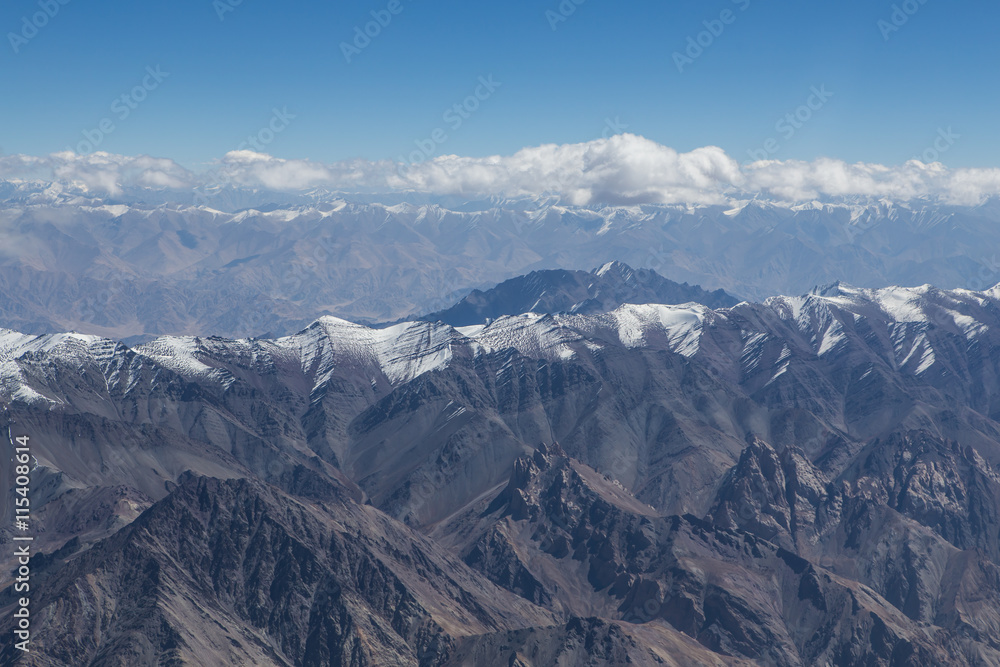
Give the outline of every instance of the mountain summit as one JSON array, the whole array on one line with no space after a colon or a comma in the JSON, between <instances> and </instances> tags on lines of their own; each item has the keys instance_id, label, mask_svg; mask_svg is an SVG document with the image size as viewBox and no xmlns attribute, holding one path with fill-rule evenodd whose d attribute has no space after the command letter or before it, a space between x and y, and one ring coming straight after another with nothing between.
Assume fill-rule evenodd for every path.
<instances>
[{"instance_id":1,"label":"mountain summit","mask_svg":"<svg viewBox=\"0 0 1000 667\"><path fill-rule=\"evenodd\" d=\"M451 308L421 317L427 321L440 321L453 326L466 326L483 323L504 316L528 313L549 314L569 313L576 314L593 314L606 313L626 304L673 304L696 303L712 308L731 307L739 301L722 290L707 292L698 286L674 282L649 269L635 269L619 261L612 261L590 272L565 270L540 270L505 281L486 291L474 290Z\"/></svg>"}]
</instances>

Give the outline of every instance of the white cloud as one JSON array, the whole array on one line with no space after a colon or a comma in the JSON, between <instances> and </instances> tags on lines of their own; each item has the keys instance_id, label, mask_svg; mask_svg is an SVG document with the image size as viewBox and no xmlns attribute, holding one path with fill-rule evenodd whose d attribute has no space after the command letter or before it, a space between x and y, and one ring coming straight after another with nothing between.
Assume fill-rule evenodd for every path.
<instances>
[{"instance_id":1,"label":"white cloud","mask_svg":"<svg viewBox=\"0 0 1000 667\"><path fill-rule=\"evenodd\" d=\"M790 161L761 161L745 167L749 189L790 201L799 201L827 197L850 197L855 196L876 198L885 197L898 200L908 200L920 197L937 197L949 203L964 204L977 204L985 197L1000 194L999 182L1000 170L992 170L993 180L984 175L974 177L975 170L965 169L949 170L939 163L926 164L913 160L897 167L861 163L849 164L841 161L824 158L812 162Z\"/></svg>"},{"instance_id":2,"label":"white cloud","mask_svg":"<svg viewBox=\"0 0 1000 667\"><path fill-rule=\"evenodd\" d=\"M327 164L308 160L286 160L247 150L229 152L208 173L193 173L168 159L95 153L83 157L67 151L39 158L21 155L0 157L0 178L49 180L115 195L125 187L138 186L180 190L221 183L282 191L302 190L320 187L350 192L418 191L432 194L477 197L500 195L511 197L554 194L575 205L647 203L713 204L754 195L769 199L794 202L837 197L889 198L900 201L930 196L952 204L973 205L1000 193L1000 169L948 169L939 163L927 164L914 160L898 166L846 162L825 158L812 161L761 161L742 166L718 147L703 147L684 154L636 135L624 134L585 143L529 147L510 155L473 158L450 155L437 157L420 164L401 165L390 161L353 160Z\"/></svg>"},{"instance_id":3,"label":"white cloud","mask_svg":"<svg viewBox=\"0 0 1000 667\"><path fill-rule=\"evenodd\" d=\"M238 185L282 191L304 189L331 184L335 179L335 174L324 165L306 160L285 160L247 150L227 152L218 171L227 182Z\"/></svg>"},{"instance_id":4,"label":"white cloud","mask_svg":"<svg viewBox=\"0 0 1000 667\"><path fill-rule=\"evenodd\" d=\"M178 189L193 187L197 178L190 172L169 159L144 156L132 157L99 152L86 155L79 155L70 151L64 151L44 157L35 157L19 155L0 157L0 177L8 179L39 180L52 181L61 185L82 187L87 190L116 195L126 186L137 186Z\"/></svg>"},{"instance_id":5,"label":"white cloud","mask_svg":"<svg viewBox=\"0 0 1000 667\"><path fill-rule=\"evenodd\" d=\"M644 202L675 203L716 203L725 200L725 192L741 184L743 179L737 163L719 148L707 147L683 154L635 135L617 135L611 138L582 144L548 145L524 149L509 157L469 158L445 156L420 164L403 167L389 182L393 187L446 194L483 195L503 193L510 197L548 193L561 195L574 204Z\"/></svg>"}]
</instances>

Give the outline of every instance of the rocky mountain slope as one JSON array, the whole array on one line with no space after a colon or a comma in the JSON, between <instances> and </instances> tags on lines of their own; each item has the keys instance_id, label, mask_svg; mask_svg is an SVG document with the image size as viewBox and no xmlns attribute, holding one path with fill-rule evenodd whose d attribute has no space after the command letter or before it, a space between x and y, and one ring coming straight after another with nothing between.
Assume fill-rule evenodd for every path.
<instances>
[{"instance_id":1,"label":"rocky mountain slope","mask_svg":"<svg viewBox=\"0 0 1000 667\"><path fill-rule=\"evenodd\" d=\"M319 488L298 501L258 483L245 480L222 481L185 475L176 489L125 529L73 559L56 561L36 572L34 631L36 651L57 664L370 665L445 664L454 639L554 622L548 613L495 587L432 544L378 512L341 499L337 488ZM4 658L13 658L13 649L8 645Z\"/></svg>"},{"instance_id":2,"label":"rocky mountain slope","mask_svg":"<svg viewBox=\"0 0 1000 667\"><path fill-rule=\"evenodd\" d=\"M377 330L327 316L282 339L164 337L132 347L98 336L0 334L0 424L10 435L31 434L34 454L32 525L37 548L36 664L424 664L999 665L1000 650L1000 292L906 288L864 289L835 284L809 294L715 309L695 303L622 305L606 313L516 314L466 328L419 320ZM4 551L0 620L4 633L11 623L10 549ZM10 463L0 473L6 513L11 513Z\"/></svg>"},{"instance_id":3,"label":"rocky mountain slope","mask_svg":"<svg viewBox=\"0 0 1000 667\"><path fill-rule=\"evenodd\" d=\"M736 512L748 525L744 530L691 516L662 516L639 502L614 481L559 452L541 449L517 462L508 485L485 509L478 507L437 530L444 542L453 544L471 567L524 598L570 614L585 613L642 623L664 621L711 649L766 665L865 664L965 664L955 658L961 654L995 665L1000 656L991 638L992 618L972 621L977 627L954 632L952 621L916 612L879 592L894 589L878 576L901 569L891 558L853 554L861 563L871 557L876 566L864 576L842 576L830 562L806 560L772 540L753 521L774 511L767 502L750 513L743 504ZM938 582L913 595L946 606L953 601L952 583ZM950 580L976 576L964 561L945 574ZM940 574L933 565L909 564L924 577ZM998 605L995 598L981 611L993 618ZM996 596L995 580L987 576L989 594ZM764 443L754 442L747 452L768 448ZM827 553L843 545L839 535Z\"/></svg>"}]
</instances>

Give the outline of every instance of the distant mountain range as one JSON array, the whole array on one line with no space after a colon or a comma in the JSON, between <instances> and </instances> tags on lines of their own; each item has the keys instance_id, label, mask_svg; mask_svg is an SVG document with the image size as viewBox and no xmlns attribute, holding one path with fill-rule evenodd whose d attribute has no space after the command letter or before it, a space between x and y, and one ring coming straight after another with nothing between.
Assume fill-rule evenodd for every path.
<instances>
[{"instance_id":1,"label":"distant mountain range","mask_svg":"<svg viewBox=\"0 0 1000 667\"><path fill-rule=\"evenodd\" d=\"M374 328L326 316L286 338L164 337L132 346L94 335L0 333L0 425L13 437L30 434L37 466L33 473L32 629L37 664L399 665L861 665L865 666L1000 665L1000 290L946 290L933 287L864 289L837 282L805 294L715 308L698 303L616 305L619 293L581 285L627 285L639 275L618 264L593 273L566 273L563 282L524 278L469 301L492 321L456 327L435 319ZM13 629L12 550L5 550L0 587L0 633ZM553 313L500 311L551 295ZM0 496L11 514L11 463L2 460ZM0 541L9 544L11 521L3 522ZM572 311L592 298L597 312ZM6 644L0 662L11 664L14 650Z\"/></svg>"},{"instance_id":2,"label":"distant mountain range","mask_svg":"<svg viewBox=\"0 0 1000 667\"><path fill-rule=\"evenodd\" d=\"M517 276L552 269L573 271L619 261L640 272L646 268L669 280L724 291L740 299L762 300L775 294L797 294L840 280L863 287L933 284L943 287L985 289L999 283L1000 201L991 200L978 207L956 207L935 202L843 201L788 205L750 200L727 206L572 207L550 198L474 202L405 194L363 197L319 191L296 195L218 187L201 199L178 200L176 194L135 188L110 199L49 184L0 182L0 323L31 334L77 331L136 343L165 334L213 334L236 337L292 334L323 314L369 323L413 319L448 309L474 289L485 290ZM602 309L622 300L602 287L600 295L584 297L581 283L551 306L560 310L596 298ZM478 309L471 299L461 308Z\"/></svg>"},{"instance_id":3,"label":"distant mountain range","mask_svg":"<svg viewBox=\"0 0 1000 667\"><path fill-rule=\"evenodd\" d=\"M709 293L696 286L675 283L648 269L635 270L620 262L610 262L592 272L559 270L544 270L508 280L486 291L474 290L451 308L421 317L427 321L440 321L457 327L483 323L503 316L527 313L557 314L561 313L596 314L609 312L624 304L680 304L692 302L715 308L737 305L738 300L721 290Z\"/></svg>"}]
</instances>

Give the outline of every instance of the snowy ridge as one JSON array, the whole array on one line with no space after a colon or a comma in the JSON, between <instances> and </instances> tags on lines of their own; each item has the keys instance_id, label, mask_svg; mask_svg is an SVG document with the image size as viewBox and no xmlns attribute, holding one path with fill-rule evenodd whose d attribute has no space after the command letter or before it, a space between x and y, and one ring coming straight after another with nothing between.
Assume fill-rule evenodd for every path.
<instances>
[{"instance_id":1,"label":"snowy ridge","mask_svg":"<svg viewBox=\"0 0 1000 667\"><path fill-rule=\"evenodd\" d=\"M323 317L301 332L275 340L232 340L166 336L136 347L137 353L188 378L196 378L226 387L236 380L229 371L220 367L219 358L229 358L240 364L248 364L259 370L273 368L276 360L289 359L298 364L303 374L312 379L314 388L324 385L336 369L347 367L369 376L381 374L394 386L408 381L424 373L447 366L452 354L451 347L455 340L464 338L450 327L422 322L400 324L386 329L375 329L332 317Z\"/></svg>"},{"instance_id":2,"label":"snowy ridge","mask_svg":"<svg viewBox=\"0 0 1000 667\"><path fill-rule=\"evenodd\" d=\"M537 358L562 359L572 359L576 354L575 344L582 340L582 336L565 325L565 317L528 313L523 315L503 317L474 333L473 338L481 347L483 351L493 352L512 348L523 354Z\"/></svg>"},{"instance_id":3,"label":"snowy ridge","mask_svg":"<svg viewBox=\"0 0 1000 667\"><path fill-rule=\"evenodd\" d=\"M543 315L534 313L502 317L492 322L457 329L439 322L408 322L378 329L331 317L321 318L299 333L274 340L165 336L135 347L133 358L125 346L103 338L72 333L36 336L0 329L0 395L9 400L55 404L46 394L44 365L49 354L72 368L94 364L103 370L109 391L127 374L129 387L141 376L139 365L151 363L186 378L228 389L246 368L255 373L294 368L315 391L336 375L362 377L375 388L399 386L425 374L447 368L459 354L463 359L513 349L526 357L561 362L593 358L609 348L662 350L690 358L702 355L708 363L737 369L738 376L766 386L813 359L836 364L842 355L874 352L890 370L913 376L936 376L957 370L948 365L978 345L990 345L1000 329L1000 299L995 291L941 290L927 285L910 288L861 289L839 284L806 295L771 298L759 304L744 302L731 308L714 310L695 303L679 305L624 305L608 313ZM24 373L30 364L34 374Z\"/></svg>"},{"instance_id":4,"label":"snowy ridge","mask_svg":"<svg viewBox=\"0 0 1000 667\"><path fill-rule=\"evenodd\" d=\"M316 378L314 386L319 386L327 380L336 366L345 365L356 367L367 374L382 373L393 386L406 382L427 372L446 367L452 357L452 345L465 338L451 327L437 323L415 322L399 324L385 329L374 329L332 317L323 317L303 332L275 341L278 346L298 352L304 372Z\"/></svg>"},{"instance_id":5,"label":"snowy ridge","mask_svg":"<svg viewBox=\"0 0 1000 667\"><path fill-rule=\"evenodd\" d=\"M559 360L571 359L583 348L593 350L608 342L630 348L645 347L661 347L685 356L692 356L697 353L705 321L718 315L716 311L694 303L681 305L624 305L609 313L593 315L540 315L531 313L519 316L501 318L482 329L464 329L484 350L491 351L514 348L524 355Z\"/></svg>"},{"instance_id":6,"label":"snowy ridge","mask_svg":"<svg viewBox=\"0 0 1000 667\"><path fill-rule=\"evenodd\" d=\"M73 333L34 335L23 334L5 329L0 329L0 361L4 362L16 359L26 354L34 352L48 352L59 351L64 354L92 356L91 348L94 344L110 342L106 339L96 336Z\"/></svg>"},{"instance_id":7,"label":"snowy ridge","mask_svg":"<svg viewBox=\"0 0 1000 667\"><path fill-rule=\"evenodd\" d=\"M203 359L208 357L203 348L199 338L166 336L139 346L134 350L139 354L152 360L158 364L188 378L198 378L214 380L227 387L235 380L227 370L206 364ZM235 341L239 344L244 341Z\"/></svg>"},{"instance_id":8,"label":"snowy ridge","mask_svg":"<svg viewBox=\"0 0 1000 667\"><path fill-rule=\"evenodd\" d=\"M624 305L610 314L617 324L620 342L628 347L647 346L654 342L660 335L664 336L669 350L688 357L694 356L699 350L701 337L706 319L710 319L714 311L698 304L691 303L678 306L652 305Z\"/></svg>"},{"instance_id":9,"label":"snowy ridge","mask_svg":"<svg viewBox=\"0 0 1000 667\"><path fill-rule=\"evenodd\" d=\"M876 289L862 289L838 283L832 294L814 295L793 298L777 297L796 304L799 310L810 300L825 303L859 315L872 316L871 307L877 307L887 320L899 323L934 323L940 325L951 325L971 336L980 328L971 314L983 308L988 298L997 298L989 292L976 292L962 289L944 290L928 285L913 287L891 287Z\"/></svg>"},{"instance_id":10,"label":"snowy ridge","mask_svg":"<svg viewBox=\"0 0 1000 667\"><path fill-rule=\"evenodd\" d=\"M936 369L935 374L954 372L943 359L954 359L954 346L967 347L975 346L993 331L1000 331L1000 294L996 288L982 292L961 289L943 290L930 285L864 289L838 283L806 295L794 297L772 297L760 305L740 304L731 310L756 318L764 317L761 328L780 329L766 326L767 317L773 317L790 326L798 339L820 358L834 357L853 345L866 345L883 336L891 351L891 366L909 375L920 376ZM759 364L765 338L774 338L773 333L763 339L755 334L748 338L742 363L744 369L753 369ZM775 370L774 379L789 369L787 362Z\"/></svg>"}]
</instances>

